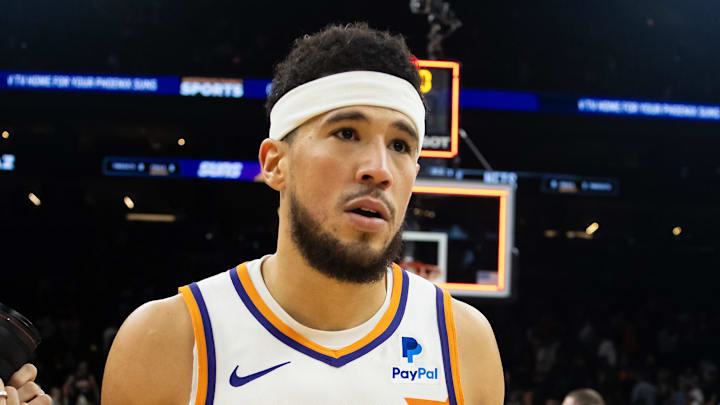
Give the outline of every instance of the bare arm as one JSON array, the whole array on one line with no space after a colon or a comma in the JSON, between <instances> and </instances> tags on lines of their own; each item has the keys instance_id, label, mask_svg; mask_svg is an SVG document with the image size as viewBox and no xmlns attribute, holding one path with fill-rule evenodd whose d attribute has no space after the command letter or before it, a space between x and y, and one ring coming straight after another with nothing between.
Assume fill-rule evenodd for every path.
<instances>
[{"instance_id":1,"label":"bare arm","mask_svg":"<svg viewBox=\"0 0 720 405\"><path fill-rule=\"evenodd\" d=\"M121 327L114 341L107 360L102 387L102 405L188 405L192 380L193 350L194 339L191 320L181 295L177 295L168 299L153 301L142 306L132 313Z\"/></svg>"},{"instance_id":2,"label":"bare arm","mask_svg":"<svg viewBox=\"0 0 720 405\"><path fill-rule=\"evenodd\" d=\"M453 299L453 312L456 330L459 359L459 367L461 384L466 405L502 405L504 401L504 376L498 348L493 331L486 317L476 309L469 305Z\"/></svg>"}]
</instances>

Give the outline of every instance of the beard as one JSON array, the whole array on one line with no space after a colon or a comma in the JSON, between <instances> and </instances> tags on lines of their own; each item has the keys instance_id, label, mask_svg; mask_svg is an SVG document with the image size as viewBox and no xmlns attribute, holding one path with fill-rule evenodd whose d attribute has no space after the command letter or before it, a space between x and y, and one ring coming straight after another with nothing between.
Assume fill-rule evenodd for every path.
<instances>
[{"instance_id":1,"label":"beard","mask_svg":"<svg viewBox=\"0 0 720 405\"><path fill-rule=\"evenodd\" d=\"M368 248L371 233L361 233L357 242L344 243L333 235L323 229L318 221L314 220L308 211L295 197L292 191L289 196L290 205L289 209L292 240L308 264L328 277L341 281L360 284L376 282L381 279L394 259L399 256L402 246L402 225L392 238L386 247L380 251Z\"/></svg>"}]
</instances>

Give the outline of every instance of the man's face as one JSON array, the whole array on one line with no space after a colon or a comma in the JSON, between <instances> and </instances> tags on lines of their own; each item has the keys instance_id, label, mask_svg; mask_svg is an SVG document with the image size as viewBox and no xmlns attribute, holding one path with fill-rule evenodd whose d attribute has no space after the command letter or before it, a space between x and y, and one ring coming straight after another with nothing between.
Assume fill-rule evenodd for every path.
<instances>
[{"instance_id":1,"label":"man's face","mask_svg":"<svg viewBox=\"0 0 720 405\"><path fill-rule=\"evenodd\" d=\"M331 111L314 118L300 127L289 150L289 170L287 190L283 197L296 245L303 251L302 241L297 237L323 236L322 240L310 240L317 250L328 243L346 259L335 264L379 265L388 254L389 247L397 248L399 236L417 171L418 140L410 120L402 113L387 108L364 106L352 106ZM306 228L298 235L298 226Z\"/></svg>"}]
</instances>

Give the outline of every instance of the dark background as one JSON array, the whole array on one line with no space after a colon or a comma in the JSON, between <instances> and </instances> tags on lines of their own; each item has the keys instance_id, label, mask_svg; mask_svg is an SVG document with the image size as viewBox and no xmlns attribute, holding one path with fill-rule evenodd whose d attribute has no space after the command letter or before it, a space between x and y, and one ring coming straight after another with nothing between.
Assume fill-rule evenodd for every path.
<instances>
[{"instance_id":1,"label":"dark background","mask_svg":"<svg viewBox=\"0 0 720 405\"><path fill-rule=\"evenodd\" d=\"M704 392L701 403L718 404L717 365L720 316L715 295L720 263L720 172L718 122L461 110L461 125L496 170L559 173L617 178L622 188L616 198L542 194L536 182L521 180L517 189L516 242L520 255L514 299L502 301L471 301L489 317L497 335L507 379L506 403L543 404L581 386L595 387L612 403L630 403L640 380L657 388L656 404L690 404L696 388ZM64 94L0 91L0 130L10 130L10 139L0 139L0 152L18 155L16 172L0 172L0 253L2 260L0 299L35 320L46 337L37 354L44 388L61 387L80 360L88 360L99 381L112 331L140 303L174 294L177 287L274 250L276 194L262 184L183 180L108 179L100 174L102 156L164 156L253 160L269 126L260 100L216 100L155 96ZM443 44L446 59L461 61L461 87L720 104L720 5L711 2L635 1L596 2L451 2L463 26ZM79 0L61 2L0 0L0 68L4 70L268 78L296 37L319 30L330 22L367 21L371 26L403 34L416 57L426 57L426 18L411 13L405 1L321 2L153 1L135 2ZM131 195L138 211L177 214L174 224L130 223L122 198ZM455 162L420 162L475 169L482 167L463 142ZM591 240L565 238L565 231L580 231L596 220L601 226ZM617 354L613 363L597 351L608 340ZM27 201L30 191L42 198L40 208ZM545 238L546 229L558 230L559 237ZM684 229L678 237L670 232L675 225Z\"/></svg>"}]
</instances>

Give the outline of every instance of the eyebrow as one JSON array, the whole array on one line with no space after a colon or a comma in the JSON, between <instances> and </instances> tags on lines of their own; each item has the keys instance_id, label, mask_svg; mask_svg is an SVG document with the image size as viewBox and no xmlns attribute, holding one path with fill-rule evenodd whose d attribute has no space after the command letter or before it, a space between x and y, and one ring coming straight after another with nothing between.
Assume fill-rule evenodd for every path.
<instances>
[{"instance_id":1,"label":"eyebrow","mask_svg":"<svg viewBox=\"0 0 720 405\"><path fill-rule=\"evenodd\" d=\"M409 126L403 121L398 120L392 123L391 126L399 130L406 132L417 141L419 140L418 136L416 132L413 128Z\"/></svg>"},{"instance_id":2,"label":"eyebrow","mask_svg":"<svg viewBox=\"0 0 720 405\"><path fill-rule=\"evenodd\" d=\"M359 111L347 111L345 112L339 112L332 115L325 120L325 124L330 124L345 120L370 122L370 119L366 115ZM407 133L417 141L419 139L417 134L415 130L410 126L401 120L397 120L392 123L391 126L399 130L403 131Z\"/></svg>"},{"instance_id":3,"label":"eyebrow","mask_svg":"<svg viewBox=\"0 0 720 405\"><path fill-rule=\"evenodd\" d=\"M349 111L345 112L339 112L332 115L326 119L325 123L328 124L336 123L336 122L348 120L361 121L370 122L369 118L361 112L357 111Z\"/></svg>"}]
</instances>

